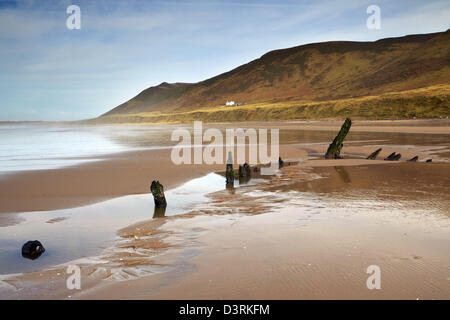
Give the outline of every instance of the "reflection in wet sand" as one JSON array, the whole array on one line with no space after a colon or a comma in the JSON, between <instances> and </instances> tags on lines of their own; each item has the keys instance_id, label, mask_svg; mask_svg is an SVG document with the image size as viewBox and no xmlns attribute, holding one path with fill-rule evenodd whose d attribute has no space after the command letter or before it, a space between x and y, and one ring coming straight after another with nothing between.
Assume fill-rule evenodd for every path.
<instances>
[{"instance_id":1,"label":"reflection in wet sand","mask_svg":"<svg viewBox=\"0 0 450 320\"><path fill-rule=\"evenodd\" d=\"M348 199L358 199L362 200L372 199L376 201L393 201L399 204L403 202L407 205L413 203L419 203L420 206L429 210L434 209L439 209L441 213L449 215L450 209L450 164L399 163L390 165L374 165L332 168L328 167L315 168L314 172L325 178L316 180L312 183L306 183L299 181L294 181L288 186L284 186L282 190L294 190L300 192L310 192L327 195L329 197L343 200ZM273 186L270 190L281 190Z\"/></svg>"},{"instance_id":2,"label":"reflection in wet sand","mask_svg":"<svg viewBox=\"0 0 450 320\"><path fill-rule=\"evenodd\" d=\"M184 214L144 221L120 230L114 246L106 250L98 262L85 264L83 270L91 281L141 279L146 293L137 297L203 298L209 296L215 298L331 298L361 297L394 298L410 297L449 298L448 275L450 236L450 164L390 163L389 164L327 167L285 166L271 179L252 179L246 184L208 194L209 201L197 205L195 209ZM366 264L381 264L386 276L385 291L370 295L364 285ZM137 293L113 281L108 284L117 289L99 289L92 297L121 297L125 292ZM209 292L200 284L210 278L216 279ZM164 211L154 211L154 217L163 217ZM234 264L225 269L220 268L231 260ZM49 270L45 276L58 278ZM262 275L269 273L276 283Z\"/></svg>"},{"instance_id":3,"label":"reflection in wet sand","mask_svg":"<svg viewBox=\"0 0 450 320\"><path fill-rule=\"evenodd\" d=\"M346 183L350 183L351 182L347 171L344 166L334 166L334 168L339 175L342 181Z\"/></svg>"},{"instance_id":4,"label":"reflection in wet sand","mask_svg":"<svg viewBox=\"0 0 450 320\"><path fill-rule=\"evenodd\" d=\"M159 289L147 291L146 298L237 298L241 299L377 298L421 298L449 299L448 275L450 236L450 165L395 164L337 167L286 166L274 178L228 190L218 191L209 195L210 201L187 214L162 220L139 224L126 229L127 248L138 248L147 241L154 254L161 254L160 239L167 245L163 254L153 261L166 261L170 272L151 278L142 279L142 287ZM380 265L383 271L383 291L368 291L365 284L367 276L365 269L370 264ZM118 284L112 284L108 290L99 290L94 296L119 297L123 289L132 296L137 293ZM130 259L125 254L121 255L124 271L135 258L129 251ZM181 279L173 282L174 273ZM151 237L145 241L142 236Z\"/></svg>"},{"instance_id":5,"label":"reflection in wet sand","mask_svg":"<svg viewBox=\"0 0 450 320\"><path fill-rule=\"evenodd\" d=\"M10 216L17 219L6 220L0 231L0 274L9 274L19 272L28 272L40 270L56 265L85 257L96 256L113 244L118 230L137 221L142 221L153 217L158 218L185 213L207 199L206 193L223 189L223 178L219 175L212 173L200 178L194 179L176 188L166 191L166 197L169 203L166 211L154 210L154 204L151 194L135 195L114 199L88 206L64 210L46 211ZM30 263L22 258L20 254L20 247L29 239L39 239L48 251L39 259Z\"/></svg>"}]
</instances>

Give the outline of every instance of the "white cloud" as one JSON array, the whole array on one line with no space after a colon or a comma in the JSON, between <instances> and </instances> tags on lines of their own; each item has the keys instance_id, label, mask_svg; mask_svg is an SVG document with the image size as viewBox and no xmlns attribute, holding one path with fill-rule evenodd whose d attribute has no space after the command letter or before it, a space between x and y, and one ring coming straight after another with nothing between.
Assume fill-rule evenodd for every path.
<instances>
[{"instance_id":1,"label":"white cloud","mask_svg":"<svg viewBox=\"0 0 450 320\"><path fill-rule=\"evenodd\" d=\"M199 81L255 59L270 50L313 42L333 40L373 40L384 37L426 32L441 31L449 27L450 5L448 1L423 2L414 0L401 2L377 1L382 9L382 30L374 32L365 28L366 8L372 1L263 1L232 2L218 1L151 2L141 1L78 1L81 8L81 30L66 30L65 23L67 16L65 9L72 1L30 1L20 1L18 9L0 9L0 39L2 47L0 51L0 94L6 97L0 108L0 119L4 119L9 110L19 104L26 105L31 102L38 108L48 110L65 108L65 117L76 117L76 113L69 112L75 105L81 114L98 115L119 104L145 88L166 81Z\"/></svg>"}]
</instances>

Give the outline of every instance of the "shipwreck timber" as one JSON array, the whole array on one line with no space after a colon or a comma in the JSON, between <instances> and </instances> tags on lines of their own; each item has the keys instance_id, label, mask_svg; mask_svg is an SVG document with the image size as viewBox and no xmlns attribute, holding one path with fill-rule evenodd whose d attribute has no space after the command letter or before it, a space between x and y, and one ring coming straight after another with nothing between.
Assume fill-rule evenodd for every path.
<instances>
[{"instance_id":1,"label":"shipwreck timber","mask_svg":"<svg viewBox=\"0 0 450 320\"><path fill-rule=\"evenodd\" d=\"M340 153L343 146L343 142L351 127L352 123L351 119L347 117L339 132L332 142L329 146L325 155L326 160L327 159L339 159L341 158Z\"/></svg>"},{"instance_id":2,"label":"shipwreck timber","mask_svg":"<svg viewBox=\"0 0 450 320\"><path fill-rule=\"evenodd\" d=\"M380 148L378 149L369 155L366 159L371 160L375 160L380 152L382 151L382 148Z\"/></svg>"},{"instance_id":3,"label":"shipwreck timber","mask_svg":"<svg viewBox=\"0 0 450 320\"><path fill-rule=\"evenodd\" d=\"M389 156L384 159L386 161L397 161L401 158L401 154L398 154L394 152L389 155Z\"/></svg>"},{"instance_id":4,"label":"shipwreck timber","mask_svg":"<svg viewBox=\"0 0 450 320\"><path fill-rule=\"evenodd\" d=\"M154 198L155 208L164 208L168 205L165 198L163 185L158 181L153 180L151 185L150 188L152 194Z\"/></svg>"}]
</instances>

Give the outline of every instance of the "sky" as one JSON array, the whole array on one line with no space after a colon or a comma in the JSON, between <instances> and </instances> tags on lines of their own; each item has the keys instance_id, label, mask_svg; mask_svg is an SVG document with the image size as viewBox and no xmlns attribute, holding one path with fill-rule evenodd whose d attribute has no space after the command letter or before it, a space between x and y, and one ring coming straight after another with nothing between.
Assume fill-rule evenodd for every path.
<instances>
[{"instance_id":1,"label":"sky","mask_svg":"<svg viewBox=\"0 0 450 320\"><path fill-rule=\"evenodd\" d=\"M115 0L76 1L62 0L0 0L0 121L43 120L75 120L96 117L133 97L146 88L165 82L197 82L227 71L257 58L269 51L310 43L336 40L371 41L387 37L444 31L450 28L450 1L446 0L390 0L292 1L262 0L222 1L218 0L154 1L135 0L131 1ZM371 4L380 7L381 29L367 29L366 20L370 15L366 11ZM67 29L66 22L70 15L65 11L70 4L80 7L80 29Z\"/></svg>"}]
</instances>

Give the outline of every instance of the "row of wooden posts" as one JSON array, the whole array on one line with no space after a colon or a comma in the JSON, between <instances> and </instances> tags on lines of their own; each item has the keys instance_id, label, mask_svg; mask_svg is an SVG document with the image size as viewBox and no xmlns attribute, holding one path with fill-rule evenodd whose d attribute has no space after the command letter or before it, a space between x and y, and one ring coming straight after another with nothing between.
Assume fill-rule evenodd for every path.
<instances>
[{"instance_id":1,"label":"row of wooden posts","mask_svg":"<svg viewBox=\"0 0 450 320\"><path fill-rule=\"evenodd\" d=\"M329 146L325 155L325 159L341 159L340 153L343 146L343 142L346 136L350 130L352 123L351 119L347 118L346 119L339 132L333 141ZM401 157L400 153L393 152L383 160L388 161L398 161ZM382 148L379 148L369 155L366 159L375 160L380 152L382 151ZM419 159L418 155L411 158L412 159L406 160L409 162L417 162ZM427 159L426 162L428 163L432 162L432 159Z\"/></svg>"},{"instance_id":2,"label":"row of wooden posts","mask_svg":"<svg viewBox=\"0 0 450 320\"><path fill-rule=\"evenodd\" d=\"M343 142L351 127L352 123L351 119L347 118L344 122L339 132L332 142L329 146L325 154L325 159L342 159L340 153L343 147ZM150 188L152 194L154 198L155 208L155 216L164 216L165 209L167 206L167 202L165 198L163 185L158 181L153 181ZM233 165L232 156L231 152L229 152L226 166L225 177L227 186L234 186L234 182L236 175ZM257 174L260 169L256 166L252 168L246 162L242 165L240 165L237 174L240 179L250 179L252 175L252 172ZM400 153L393 152L383 160L388 161L398 161L401 157ZM375 160L383 148L379 148L365 158L369 160ZM407 161L410 162L418 162L419 156L415 156ZM280 157L278 162L280 167L286 163ZM430 159L426 159L427 164L428 163L433 161Z\"/></svg>"}]
</instances>

